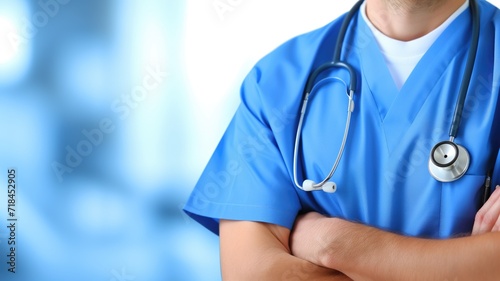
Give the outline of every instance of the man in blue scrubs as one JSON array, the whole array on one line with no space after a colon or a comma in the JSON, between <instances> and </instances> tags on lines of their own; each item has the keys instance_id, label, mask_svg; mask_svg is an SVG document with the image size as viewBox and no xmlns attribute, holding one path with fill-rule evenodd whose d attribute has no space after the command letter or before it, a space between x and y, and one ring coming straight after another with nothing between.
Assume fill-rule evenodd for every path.
<instances>
[{"instance_id":1,"label":"man in blue scrubs","mask_svg":"<svg viewBox=\"0 0 500 281\"><path fill-rule=\"evenodd\" d=\"M247 76L241 88L241 104L185 207L187 214L220 236L222 273L226 280L500 280L500 190L493 191L500 178L500 106L498 101L500 80L500 12L485 0L477 0L480 14L480 34L477 55L459 129L454 142L467 148L471 161L466 174L456 181L441 183L429 175L428 158L433 145L447 139L471 43L472 24L469 0L366 0L350 23L343 45L341 58L355 69L358 82L354 99L355 105L349 135L341 161L332 179L338 186L336 193L306 192L295 186L293 178L293 149L304 85L310 72L331 59L343 16L320 29L290 40L262 59ZM312 94L303 128L299 177L319 181L329 173L340 147L346 119L347 100L343 81L350 81L344 70L331 70L318 79ZM485 190L492 195L484 205L482 201Z\"/></svg>"}]
</instances>

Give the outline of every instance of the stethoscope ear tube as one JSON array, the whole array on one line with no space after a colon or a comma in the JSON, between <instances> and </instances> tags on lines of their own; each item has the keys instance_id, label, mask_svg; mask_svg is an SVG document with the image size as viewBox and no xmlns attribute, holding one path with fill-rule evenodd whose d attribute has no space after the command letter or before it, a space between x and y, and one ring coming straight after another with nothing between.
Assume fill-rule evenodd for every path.
<instances>
[{"instance_id":1,"label":"stethoscope ear tube","mask_svg":"<svg viewBox=\"0 0 500 281\"><path fill-rule=\"evenodd\" d=\"M336 183L330 181L338 166L342 157L345 146L348 136L350 125L351 117L355 107L353 98L354 94L354 91L349 91L348 98L348 103L346 123L343 137L341 145L335 161L329 173L321 182L317 183L308 179L305 180L301 186L298 182L297 173L298 158L302 129L310 93L307 92L302 104L300 116L297 128L294 147L293 164L293 172L294 182L297 187L305 191L322 190L328 193L334 193L337 189Z\"/></svg>"},{"instance_id":2,"label":"stethoscope ear tube","mask_svg":"<svg viewBox=\"0 0 500 281\"><path fill-rule=\"evenodd\" d=\"M463 76L463 80L459 92L459 96L456 104L454 113L449 133L449 136L453 139L457 136L457 132L460 125L464 106L466 97L470 83L475 62L479 41L480 30L479 9L475 0L470 0L470 6L472 17L472 34L471 45L469 51L465 70Z\"/></svg>"},{"instance_id":3,"label":"stethoscope ear tube","mask_svg":"<svg viewBox=\"0 0 500 281\"><path fill-rule=\"evenodd\" d=\"M293 161L293 172L294 182L297 187L306 191L319 190L323 190L326 192L332 193L336 191L336 184L329 181L332 177L340 162L347 139L350 125L351 116L354 109L354 94L357 83L356 74L353 68L349 64L342 62L337 62L334 61L325 63L319 67L309 75L304 92L302 104L300 110L300 115L295 137ZM317 183L307 180L300 185L297 177L299 148L301 144L301 139L302 129L308 105L309 98L313 90L314 85L317 78L323 71L334 68L345 69L349 73L348 98L348 104L346 124L342 141L339 151L333 166L328 175L321 182Z\"/></svg>"},{"instance_id":4,"label":"stethoscope ear tube","mask_svg":"<svg viewBox=\"0 0 500 281\"><path fill-rule=\"evenodd\" d=\"M344 41L346 33L352 18L353 18L356 12L359 11L360 7L364 1L365 0L359 0L351 9L347 15L346 16L339 31L337 39L333 58L332 62L337 62L341 61L341 57L342 45Z\"/></svg>"}]
</instances>

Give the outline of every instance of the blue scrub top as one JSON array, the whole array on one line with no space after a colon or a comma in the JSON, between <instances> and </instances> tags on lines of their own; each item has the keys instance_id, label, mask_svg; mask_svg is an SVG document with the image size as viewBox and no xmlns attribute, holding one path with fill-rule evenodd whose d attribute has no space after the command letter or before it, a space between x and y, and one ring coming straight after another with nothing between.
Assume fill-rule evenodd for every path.
<instances>
[{"instance_id":1,"label":"blue scrub top","mask_svg":"<svg viewBox=\"0 0 500 281\"><path fill-rule=\"evenodd\" d=\"M247 76L241 88L241 103L222 139L192 193L184 209L190 216L217 234L219 219L259 221L291 228L296 217L301 212L316 211L328 216L339 217L405 235L432 238L444 238L470 232L483 194L483 185L488 171L493 171L493 187L500 182L500 106L498 101L500 81L500 15L497 8L485 1L479 0L481 29L477 57L456 142L468 149L471 157L470 168L461 179L448 183L437 182L428 172L428 160L431 149L438 142L449 139L448 134L465 66L471 38L471 16L469 10L461 14L441 35L419 62L402 88L398 90L370 30L359 14L352 21L343 44L342 59L352 65L357 72L358 84L354 99L355 103L348 140L339 166L332 180L338 184L337 193L304 192L293 184L293 149L304 85L310 72L323 63L331 60L337 36L343 17L320 29L290 40L262 59ZM339 77L348 82L348 75L341 69L322 74L313 91L303 129L299 172L299 183L306 177L317 182L324 178L332 167L339 149L345 125L347 104L345 86L333 77Z\"/></svg>"}]
</instances>

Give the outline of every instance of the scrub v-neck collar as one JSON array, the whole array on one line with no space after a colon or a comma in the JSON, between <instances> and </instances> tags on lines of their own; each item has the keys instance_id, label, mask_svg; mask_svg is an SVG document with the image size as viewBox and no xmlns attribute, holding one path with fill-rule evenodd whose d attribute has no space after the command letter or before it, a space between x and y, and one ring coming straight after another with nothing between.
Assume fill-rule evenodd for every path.
<instances>
[{"instance_id":1,"label":"scrub v-neck collar","mask_svg":"<svg viewBox=\"0 0 500 281\"><path fill-rule=\"evenodd\" d=\"M362 77L364 92L370 93L378 110L379 117L385 131L389 148L395 146L410 126L428 97L433 91L442 76L454 58L463 51L469 48L471 36L471 21L470 8L452 22L448 27L437 39L417 64L400 90L396 86L379 48L371 31L359 13L358 13L356 31L354 38L355 51L359 54L360 72ZM463 75L463 69L455 75Z\"/></svg>"}]
</instances>

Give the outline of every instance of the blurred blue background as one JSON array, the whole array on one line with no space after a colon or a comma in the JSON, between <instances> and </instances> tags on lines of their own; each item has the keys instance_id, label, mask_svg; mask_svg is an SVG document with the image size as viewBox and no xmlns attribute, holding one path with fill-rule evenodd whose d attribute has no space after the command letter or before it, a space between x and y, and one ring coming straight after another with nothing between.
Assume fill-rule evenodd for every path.
<instances>
[{"instance_id":1,"label":"blurred blue background","mask_svg":"<svg viewBox=\"0 0 500 281\"><path fill-rule=\"evenodd\" d=\"M217 238L184 215L182 207L213 151L239 102L238 88L243 78L258 59L291 37L324 25L348 9L355 1L301 0L248 1L244 0L172 0L122 1L100 0L0 0L0 280L103 281L220 280ZM16 169L16 274L8 272L9 236L7 182L9 169Z\"/></svg>"}]
</instances>

